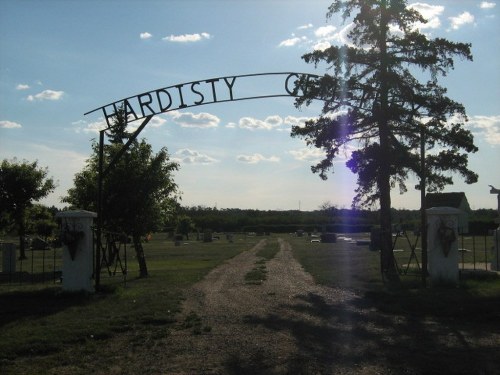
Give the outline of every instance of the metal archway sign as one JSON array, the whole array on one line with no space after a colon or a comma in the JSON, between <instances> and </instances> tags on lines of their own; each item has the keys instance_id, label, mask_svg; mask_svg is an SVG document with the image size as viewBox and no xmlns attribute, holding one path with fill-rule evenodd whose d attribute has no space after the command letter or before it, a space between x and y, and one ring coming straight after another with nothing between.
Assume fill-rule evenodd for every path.
<instances>
[{"instance_id":1,"label":"metal archway sign","mask_svg":"<svg viewBox=\"0 0 500 375\"><path fill-rule=\"evenodd\" d=\"M111 127L111 121L120 107L125 110L129 122L172 111L198 106L210 104L265 98L292 96L296 97L305 95L307 82L312 79L316 79L320 76L306 73L284 72L276 73L262 73L220 77L188 82L180 84L164 87L135 95L110 103L87 112L86 115L96 112L101 112L103 117L106 121L108 127ZM258 94L259 89L264 80L267 86L276 85L272 92Z\"/></svg>"},{"instance_id":2,"label":"metal archway sign","mask_svg":"<svg viewBox=\"0 0 500 375\"><path fill-rule=\"evenodd\" d=\"M108 125L106 129L100 130L99 145L99 157L97 219L95 254L95 290L99 289L102 263L101 254L102 241L101 237L102 233L103 183L104 178L129 147L152 118L159 114L182 109L210 104L266 98L283 97L300 97L306 95L309 81L316 80L321 76L307 73L287 72L277 72L273 73L262 73L228 76L188 82L160 88L125 98L102 106L87 112L83 115L100 112ZM103 164L105 131L112 127L113 119L121 108L125 111L127 123L143 119L141 124L125 144L105 168ZM275 85L272 92L258 94L263 79L267 87Z\"/></svg>"}]
</instances>

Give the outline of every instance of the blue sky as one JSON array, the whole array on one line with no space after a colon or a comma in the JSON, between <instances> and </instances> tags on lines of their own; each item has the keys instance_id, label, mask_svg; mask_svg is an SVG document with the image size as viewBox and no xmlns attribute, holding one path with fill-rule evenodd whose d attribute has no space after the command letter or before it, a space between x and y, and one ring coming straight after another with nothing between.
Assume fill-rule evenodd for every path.
<instances>
[{"instance_id":1,"label":"blue sky","mask_svg":"<svg viewBox=\"0 0 500 375\"><path fill-rule=\"evenodd\" d=\"M126 97L181 83L218 77L257 73L294 71L321 74L326 72L302 61L302 54L344 41L348 25L335 18L327 21L325 15L330 2L321 0L171 1L0 0L0 158L38 160L58 182L58 189L42 203L60 205L60 199L72 185L74 174L81 170L91 151L91 142L104 122L99 112L83 116L88 111ZM182 204L214 206L220 208L293 209L312 210L327 202L348 208L354 195L356 177L346 169L341 157L326 182L310 172L310 167L321 155L318 150L308 149L302 140L290 138L290 126L320 114L320 102L299 110L294 107L292 98L286 97L199 106L156 116L141 134L158 150L165 145L173 159L180 161L181 168L174 177L182 193ZM445 191L465 191L472 208L495 208L497 199L489 193L488 183L500 188L500 40L499 7L498 1L453 0L408 2L423 12L429 23L421 30L433 37L440 36L456 41L472 43L473 62L456 61L456 67L441 83L448 88L449 96L465 105L479 152L470 156L470 167L479 174L479 183L465 186L456 176L456 183ZM409 192L401 197L396 190L392 196L394 208L419 208L419 193L412 189L416 181L408 181ZM249 95L272 92L276 84L273 80L257 79L244 88Z\"/></svg>"}]
</instances>

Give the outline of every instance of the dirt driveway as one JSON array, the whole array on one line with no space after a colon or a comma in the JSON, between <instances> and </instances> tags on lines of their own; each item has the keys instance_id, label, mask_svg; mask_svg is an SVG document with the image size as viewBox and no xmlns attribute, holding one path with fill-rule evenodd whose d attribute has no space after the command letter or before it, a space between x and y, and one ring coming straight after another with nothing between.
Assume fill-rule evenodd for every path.
<instances>
[{"instance_id":1,"label":"dirt driveway","mask_svg":"<svg viewBox=\"0 0 500 375\"><path fill-rule=\"evenodd\" d=\"M265 244L264 239L252 249L241 254L215 269L189 291L183 306L183 325L171 333L159 352L154 350L148 353L153 356L156 370L150 373L167 374L408 374L440 373L473 374L500 373L500 369L491 358L498 354L499 334L486 337L466 332L451 324L408 316L384 315L369 306L363 298L349 291L316 285L311 277L293 257L288 243L280 239L280 250L274 258L266 263L267 279L260 285L247 284L243 278L254 267L257 260L256 252ZM476 366L483 359L490 364Z\"/></svg>"}]
</instances>

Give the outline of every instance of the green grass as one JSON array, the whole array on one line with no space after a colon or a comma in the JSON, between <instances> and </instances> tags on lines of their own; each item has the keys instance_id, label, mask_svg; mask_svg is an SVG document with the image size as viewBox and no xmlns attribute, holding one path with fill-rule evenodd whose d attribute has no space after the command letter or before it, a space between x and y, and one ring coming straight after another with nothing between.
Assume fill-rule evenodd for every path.
<instances>
[{"instance_id":1,"label":"green grass","mask_svg":"<svg viewBox=\"0 0 500 375\"><path fill-rule=\"evenodd\" d=\"M350 288L354 290L363 290L382 286L380 275L380 262L378 252L373 252L369 251L367 246L359 246L340 239L335 243L311 243L309 238L305 237L290 237L286 239L291 243L293 253L295 257L303 266L306 271L312 274L316 282L328 286Z\"/></svg>"},{"instance_id":2,"label":"green grass","mask_svg":"<svg viewBox=\"0 0 500 375\"><path fill-rule=\"evenodd\" d=\"M409 314L425 316L446 317L452 317L464 320L464 325L477 320L490 321L498 320L500 316L500 274L482 271L477 272L465 271L461 272L459 288L421 288L421 276L414 271L401 276L401 284L396 288L389 290L384 287L380 274L380 253L369 251L367 246L360 246L341 240L333 244L312 243L306 238L289 237L293 254L318 283L333 287L342 287L354 290L366 297L365 302L370 304L382 311L394 314ZM397 262L400 268L405 268L411 253L406 240L396 243L396 248L401 248L405 251L396 253ZM355 239L361 235L348 235ZM416 253L420 261L420 253ZM416 266L414 260L411 266Z\"/></svg>"},{"instance_id":3,"label":"green grass","mask_svg":"<svg viewBox=\"0 0 500 375\"><path fill-rule=\"evenodd\" d=\"M263 258L267 261L273 259L276 255L278 252L280 248L278 243L277 243L276 239L268 239L265 246L259 250L256 254L259 257Z\"/></svg>"},{"instance_id":4,"label":"green grass","mask_svg":"<svg viewBox=\"0 0 500 375\"><path fill-rule=\"evenodd\" d=\"M268 238L264 247L263 247L257 251L256 256L260 258L255 264L255 267L245 275L245 282L248 284L252 284L259 285L267 279L267 275L266 262L274 258L279 250L279 245L275 239Z\"/></svg>"},{"instance_id":5,"label":"green grass","mask_svg":"<svg viewBox=\"0 0 500 375\"><path fill-rule=\"evenodd\" d=\"M128 279L126 285L122 276L109 277L106 272L102 273L103 292L97 294L63 293L60 287L51 283L39 284L2 284L0 290L0 374L44 373L45 369L67 361L67 353L77 349L79 353L97 354L101 345L111 346L115 337L126 332L131 343L155 342L167 336L173 327L183 298L183 290L204 277L211 269L239 253L252 247L257 241L236 237L233 243L223 240L207 243L193 241L178 247L163 234L157 234L150 243L144 245L150 277L138 280L138 268L132 248L128 249ZM89 356L82 355L71 358L71 365L81 370L71 373L92 373L103 364L87 360ZM209 331L211 327L200 327L193 320L193 334Z\"/></svg>"}]
</instances>

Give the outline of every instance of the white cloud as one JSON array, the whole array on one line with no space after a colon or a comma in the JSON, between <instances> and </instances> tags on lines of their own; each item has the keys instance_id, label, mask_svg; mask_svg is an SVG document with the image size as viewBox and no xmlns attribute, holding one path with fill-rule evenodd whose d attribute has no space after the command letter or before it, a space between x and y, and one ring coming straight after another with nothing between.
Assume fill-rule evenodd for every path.
<instances>
[{"instance_id":1,"label":"white cloud","mask_svg":"<svg viewBox=\"0 0 500 375\"><path fill-rule=\"evenodd\" d=\"M0 128L7 129L21 128L22 126L21 124L14 122L6 120L2 120L4 121L0 121Z\"/></svg>"},{"instance_id":2,"label":"white cloud","mask_svg":"<svg viewBox=\"0 0 500 375\"><path fill-rule=\"evenodd\" d=\"M315 30L314 34L319 38L330 38L334 37L336 29L336 27L332 25L328 25L326 26L322 26Z\"/></svg>"},{"instance_id":3,"label":"white cloud","mask_svg":"<svg viewBox=\"0 0 500 375\"><path fill-rule=\"evenodd\" d=\"M46 90L34 95L29 95L27 98L28 101L33 101L37 100L41 101L46 100L56 101L62 99L64 93L63 91Z\"/></svg>"},{"instance_id":4,"label":"white cloud","mask_svg":"<svg viewBox=\"0 0 500 375\"><path fill-rule=\"evenodd\" d=\"M483 0L480 4L480 8L483 9L491 9L495 7L496 5L496 3L484 1Z\"/></svg>"},{"instance_id":5,"label":"white cloud","mask_svg":"<svg viewBox=\"0 0 500 375\"><path fill-rule=\"evenodd\" d=\"M444 6L425 4L427 3L413 3L407 7L417 11L429 22L425 23L427 24L417 23L416 28L421 29L433 29L438 28L441 24L439 17L443 12L445 8Z\"/></svg>"},{"instance_id":6,"label":"white cloud","mask_svg":"<svg viewBox=\"0 0 500 375\"><path fill-rule=\"evenodd\" d=\"M186 164L201 164L205 165L212 164L219 161L207 155L194 150L189 149L181 149L176 152L171 160Z\"/></svg>"},{"instance_id":7,"label":"white cloud","mask_svg":"<svg viewBox=\"0 0 500 375\"><path fill-rule=\"evenodd\" d=\"M243 129L254 130L271 130L278 127L283 124L283 119L277 115L272 116L268 116L264 121L254 118L250 117L244 117L239 120L239 127Z\"/></svg>"},{"instance_id":8,"label":"white cloud","mask_svg":"<svg viewBox=\"0 0 500 375\"><path fill-rule=\"evenodd\" d=\"M26 84L19 84L16 86L16 90L26 90L30 88L30 86Z\"/></svg>"},{"instance_id":9,"label":"white cloud","mask_svg":"<svg viewBox=\"0 0 500 375\"><path fill-rule=\"evenodd\" d=\"M296 160L312 163L318 163L326 157L326 153L322 149L316 148L303 148L296 150L290 150L288 153L292 155ZM353 151L357 149L354 145L344 145L340 150L333 161L335 163L345 163L351 156Z\"/></svg>"},{"instance_id":10,"label":"white cloud","mask_svg":"<svg viewBox=\"0 0 500 375\"><path fill-rule=\"evenodd\" d=\"M313 27L313 24L309 23L309 24L302 25L296 28L299 30L303 30L308 29Z\"/></svg>"},{"instance_id":11,"label":"white cloud","mask_svg":"<svg viewBox=\"0 0 500 375\"><path fill-rule=\"evenodd\" d=\"M303 40L308 39L305 37L300 38L298 37L294 37L283 41L279 44L279 47L290 47L294 46L298 44Z\"/></svg>"},{"instance_id":12,"label":"white cloud","mask_svg":"<svg viewBox=\"0 0 500 375\"><path fill-rule=\"evenodd\" d=\"M202 33L190 34L176 35L172 35L162 38L162 40L173 42L184 43L196 42L200 41L204 39L210 39L212 36L208 33L204 32Z\"/></svg>"},{"instance_id":13,"label":"white cloud","mask_svg":"<svg viewBox=\"0 0 500 375\"><path fill-rule=\"evenodd\" d=\"M144 33L140 33L140 39L147 40L145 39L150 39L152 36L153 35L148 32L142 32Z\"/></svg>"},{"instance_id":14,"label":"white cloud","mask_svg":"<svg viewBox=\"0 0 500 375\"><path fill-rule=\"evenodd\" d=\"M314 50L318 50L323 51L330 47L333 44L346 44L352 47L352 44L348 36L349 32L353 29L355 23L351 23L339 30L336 26L330 25L322 26L310 31L309 36L301 35L303 36L292 34L291 38L281 41L278 47L284 47L301 46L305 45L310 47ZM308 24L298 27L297 29L302 31L314 28L312 24Z\"/></svg>"},{"instance_id":15,"label":"white cloud","mask_svg":"<svg viewBox=\"0 0 500 375\"><path fill-rule=\"evenodd\" d=\"M475 135L479 137L484 138L486 142L492 145L500 145L500 115L492 116L485 116L478 115L474 116L471 116L467 125Z\"/></svg>"},{"instance_id":16,"label":"white cloud","mask_svg":"<svg viewBox=\"0 0 500 375\"><path fill-rule=\"evenodd\" d=\"M73 124L75 133L98 134L102 130L109 128L103 117L99 117L96 121L89 123L84 120L79 120L71 123ZM146 127L153 128L158 128L164 125L168 121L160 116L155 116L149 122ZM136 131L140 125L140 122L133 122L128 124L127 131L132 132Z\"/></svg>"},{"instance_id":17,"label":"white cloud","mask_svg":"<svg viewBox=\"0 0 500 375\"><path fill-rule=\"evenodd\" d=\"M218 117L209 113L202 112L198 114L196 114L189 112L185 112L173 111L168 114L172 117L174 122L178 124L182 127L201 128L211 128L218 127L220 120Z\"/></svg>"},{"instance_id":18,"label":"white cloud","mask_svg":"<svg viewBox=\"0 0 500 375\"><path fill-rule=\"evenodd\" d=\"M314 162L318 162L324 158L325 156L325 152L320 149L316 148L301 148L303 149L294 150L290 150L289 152L296 160L303 161Z\"/></svg>"},{"instance_id":19,"label":"white cloud","mask_svg":"<svg viewBox=\"0 0 500 375\"><path fill-rule=\"evenodd\" d=\"M74 129L76 133L80 133L82 132L88 134L88 133L92 133L97 134L101 130L105 129L108 127L106 121L102 118L100 118L96 121L91 123L87 123L87 121L83 120L72 122L72 125L76 127Z\"/></svg>"},{"instance_id":20,"label":"white cloud","mask_svg":"<svg viewBox=\"0 0 500 375\"><path fill-rule=\"evenodd\" d=\"M251 164L256 164L260 162L278 162L280 161L279 157L275 156L271 156L267 158L262 155L258 153L256 153L252 155L244 155L242 154L237 156L237 160L240 162Z\"/></svg>"},{"instance_id":21,"label":"white cloud","mask_svg":"<svg viewBox=\"0 0 500 375\"><path fill-rule=\"evenodd\" d=\"M167 120L159 116L154 116L147 125L148 127L157 128L163 126L167 121Z\"/></svg>"},{"instance_id":22,"label":"white cloud","mask_svg":"<svg viewBox=\"0 0 500 375\"><path fill-rule=\"evenodd\" d=\"M295 126L305 127L304 126L307 120L308 121L312 119L313 118L307 117L303 117L287 116L284 121L285 126L286 125Z\"/></svg>"},{"instance_id":23,"label":"white cloud","mask_svg":"<svg viewBox=\"0 0 500 375\"><path fill-rule=\"evenodd\" d=\"M470 24L474 22L474 16L468 12L466 11L455 17L449 17L449 19L451 23L451 29L456 30L466 24Z\"/></svg>"},{"instance_id":24,"label":"white cloud","mask_svg":"<svg viewBox=\"0 0 500 375\"><path fill-rule=\"evenodd\" d=\"M330 42L335 42L342 45L354 46L350 38L349 39L349 34L353 29L355 25L352 21L351 23L347 25L337 32L333 32L335 28L327 28L329 27L320 28L314 32L319 37L316 44L314 45L314 49L320 50L328 48L326 43L330 44Z\"/></svg>"},{"instance_id":25,"label":"white cloud","mask_svg":"<svg viewBox=\"0 0 500 375\"><path fill-rule=\"evenodd\" d=\"M313 50L318 51L324 51L330 47L332 47L331 46L330 42L326 41L320 41L313 45Z\"/></svg>"}]
</instances>

